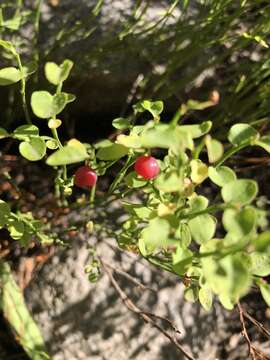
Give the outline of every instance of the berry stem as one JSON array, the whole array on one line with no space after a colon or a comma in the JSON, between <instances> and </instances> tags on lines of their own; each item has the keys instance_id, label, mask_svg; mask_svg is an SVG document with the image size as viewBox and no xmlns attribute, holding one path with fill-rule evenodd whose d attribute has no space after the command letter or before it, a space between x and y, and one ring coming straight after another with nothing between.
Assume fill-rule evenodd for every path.
<instances>
[{"instance_id":1,"label":"berry stem","mask_svg":"<svg viewBox=\"0 0 270 360\"><path fill-rule=\"evenodd\" d=\"M95 185L91 188L90 193L90 207L93 207L95 198L96 189L96 185Z\"/></svg>"},{"instance_id":2,"label":"berry stem","mask_svg":"<svg viewBox=\"0 0 270 360\"><path fill-rule=\"evenodd\" d=\"M59 138L58 134L57 129L53 128L52 129L51 128L52 134L58 145L59 149L63 148L63 146ZM65 181L67 178L67 169L65 165L63 167L63 177Z\"/></svg>"},{"instance_id":3,"label":"berry stem","mask_svg":"<svg viewBox=\"0 0 270 360\"><path fill-rule=\"evenodd\" d=\"M125 175L128 169L133 163L134 162L131 155L129 155L121 171L116 177L110 187L108 191L108 195L112 194L116 188L119 183L121 182Z\"/></svg>"}]
</instances>

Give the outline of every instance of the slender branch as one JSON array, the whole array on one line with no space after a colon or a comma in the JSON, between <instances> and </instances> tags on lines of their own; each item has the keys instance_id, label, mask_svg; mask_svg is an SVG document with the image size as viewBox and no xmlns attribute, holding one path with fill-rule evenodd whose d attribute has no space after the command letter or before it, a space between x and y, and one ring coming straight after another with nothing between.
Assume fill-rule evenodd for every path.
<instances>
[{"instance_id":1,"label":"slender branch","mask_svg":"<svg viewBox=\"0 0 270 360\"><path fill-rule=\"evenodd\" d=\"M243 310L242 312L245 318L246 318L252 322L266 337L270 339L270 331L264 327L264 325L250 315L247 311Z\"/></svg>"},{"instance_id":2,"label":"slender branch","mask_svg":"<svg viewBox=\"0 0 270 360\"><path fill-rule=\"evenodd\" d=\"M220 166L229 158L233 155L246 147L250 146L250 141L247 141L243 143L235 147L236 146L231 147L228 151L224 153L223 157L215 164L216 167Z\"/></svg>"},{"instance_id":3,"label":"slender branch","mask_svg":"<svg viewBox=\"0 0 270 360\"><path fill-rule=\"evenodd\" d=\"M263 327L263 325L258 322L243 309L240 303L240 302L237 303L240 319L240 320L242 327L242 333L248 345L249 349L249 354L252 360L270 360L269 358L253 345L251 340L248 334L245 323L245 317L247 318L255 325L261 330L265 330L262 332L266 331L267 336L269 336L269 331Z\"/></svg>"},{"instance_id":4,"label":"slender branch","mask_svg":"<svg viewBox=\"0 0 270 360\"><path fill-rule=\"evenodd\" d=\"M143 311L136 305L134 303L126 294L121 288L113 276L112 272L109 269L104 262L100 259L102 265L111 282L111 283L123 302L127 309L131 311L141 317L145 322L150 324L154 327L168 339L169 339L171 343L175 345L178 350L188 359L191 360L196 360L193 356L186 352L186 351L180 343L176 340L175 336L172 336L165 330L152 318L153 314L150 315L149 313Z\"/></svg>"},{"instance_id":5,"label":"slender branch","mask_svg":"<svg viewBox=\"0 0 270 360\"><path fill-rule=\"evenodd\" d=\"M20 90L22 101L23 110L25 115L26 120L28 124L32 124L31 118L30 115L27 104L26 97L26 79L21 61L19 54L17 54L15 55L18 66L22 76L21 79L21 90Z\"/></svg>"},{"instance_id":6,"label":"slender branch","mask_svg":"<svg viewBox=\"0 0 270 360\"><path fill-rule=\"evenodd\" d=\"M133 164L134 160L133 160L131 155L129 155L121 171L116 177L110 187L108 191L108 194L111 195L114 191L120 182L121 182L125 175L129 167Z\"/></svg>"},{"instance_id":7,"label":"slender branch","mask_svg":"<svg viewBox=\"0 0 270 360\"><path fill-rule=\"evenodd\" d=\"M249 351L250 356L252 360L256 360L256 354L254 350L246 328L245 321L243 313L243 310L241 305L239 301L238 304L237 303L240 319L240 320L242 327L242 334L244 337L248 345Z\"/></svg>"},{"instance_id":8,"label":"slender branch","mask_svg":"<svg viewBox=\"0 0 270 360\"><path fill-rule=\"evenodd\" d=\"M140 290L148 290L156 293L158 291L154 289L145 285L139 281L139 280L132 276L128 273L121 269L114 267L111 265L103 261L103 263L109 268L115 272L121 275L137 286Z\"/></svg>"}]
</instances>

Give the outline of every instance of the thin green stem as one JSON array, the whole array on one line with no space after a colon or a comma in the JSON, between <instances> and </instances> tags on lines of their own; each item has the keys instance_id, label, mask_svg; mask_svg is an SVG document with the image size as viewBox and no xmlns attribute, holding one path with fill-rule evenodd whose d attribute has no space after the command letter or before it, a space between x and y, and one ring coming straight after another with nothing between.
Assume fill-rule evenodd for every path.
<instances>
[{"instance_id":1,"label":"thin green stem","mask_svg":"<svg viewBox=\"0 0 270 360\"><path fill-rule=\"evenodd\" d=\"M18 65L20 71L22 75L21 82L21 89L20 91L22 100L22 104L26 120L28 124L32 124L31 118L29 112L27 105L26 98L26 79L21 61L19 54L16 54L16 58Z\"/></svg>"},{"instance_id":2,"label":"thin green stem","mask_svg":"<svg viewBox=\"0 0 270 360\"><path fill-rule=\"evenodd\" d=\"M223 156L215 165L216 167L220 166L229 158L234 154L246 147L250 146L251 145L250 141L248 141L241 144L236 147L233 147L228 150Z\"/></svg>"},{"instance_id":3,"label":"thin green stem","mask_svg":"<svg viewBox=\"0 0 270 360\"><path fill-rule=\"evenodd\" d=\"M223 210L229 207L231 207L233 206L229 204L225 204L221 203L222 204L217 204L209 207L205 209L200 211L192 212L188 214L181 216L181 219L191 219L200 215L211 213L221 210Z\"/></svg>"},{"instance_id":4,"label":"thin green stem","mask_svg":"<svg viewBox=\"0 0 270 360\"><path fill-rule=\"evenodd\" d=\"M57 129L53 128L51 129L52 133L52 134L58 145L59 149L63 148L63 146L59 138ZM67 169L65 165L63 167L63 177L65 181L67 178Z\"/></svg>"},{"instance_id":5,"label":"thin green stem","mask_svg":"<svg viewBox=\"0 0 270 360\"><path fill-rule=\"evenodd\" d=\"M52 133L52 134L54 138L57 142L59 148L63 148L63 146L59 138L58 134L57 129L53 128L51 129Z\"/></svg>"},{"instance_id":6,"label":"thin green stem","mask_svg":"<svg viewBox=\"0 0 270 360\"><path fill-rule=\"evenodd\" d=\"M37 64L39 63L39 57L40 59L39 52L39 33L40 23L41 11L41 7L43 0L37 0L36 3L36 9L34 21L34 44L35 53L34 54L34 58ZM38 81L38 72L36 72L36 77L35 79L37 83Z\"/></svg>"},{"instance_id":7,"label":"thin green stem","mask_svg":"<svg viewBox=\"0 0 270 360\"><path fill-rule=\"evenodd\" d=\"M174 127L178 125L179 121L184 114L186 113L187 109L185 105L183 104L176 112L173 117L170 123L171 126Z\"/></svg>"},{"instance_id":8,"label":"thin green stem","mask_svg":"<svg viewBox=\"0 0 270 360\"><path fill-rule=\"evenodd\" d=\"M203 138L197 146L193 152L193 157L194 159L198 159L201 152L205 145L205 138Z\"/></svg>"},{"instance_id":9,"label":"thin green stem","mask_svg":"<svg viewBox=\"0 0 270 360\"><path fill-rule=\"evenodd\" d=\"M63 148L63 146L59 138L58 134L57 129L51 129L52 131L53 136L57 142L59 149ZM57 87L56 91L56 95L57 94L61 93L63 84L64 83L60 82ZM63 176L64 180L67 180L67 168L65 164L63 167ZM56 119L56 116L53 116L53 119Z\"/></svg>"},{"instance_id":10,"label":"thin green stem","mask_svg":"<svg viewBox=\"0 0 270 360\"><path fill-rule=\"evenodd\" d=\"M90 193L90 207L93 207L94 203L95 196L96 190L96 185L95 185L91 188Z\"/></svg>"},{"instance_id":11,"label":"thin green stem","mask_svg":"<svg viewBox=\"0 0 270 360\"><path fill-rule=\"evenodd\" d=\"M120 182L121 182L125 175L129 167L133 164L133 160L131 155L129 155L121 171L117 176L111 185L108 192L108 195L112 194Z\"/></svg>"}]
</instances>

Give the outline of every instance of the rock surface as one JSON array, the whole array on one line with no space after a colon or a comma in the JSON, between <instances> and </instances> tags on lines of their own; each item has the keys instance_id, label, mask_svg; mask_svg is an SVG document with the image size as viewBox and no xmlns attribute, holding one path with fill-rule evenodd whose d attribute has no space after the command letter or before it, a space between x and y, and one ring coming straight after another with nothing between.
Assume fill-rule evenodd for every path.
<instances>
[{"instance_id":1,"label":"rock surface","mask_svg":"<svg viewBox=\"0 0 270 360\"><path fill-rule=\"evenodd\" d=\"M98 253L106 263L116 269L122 269L157 291L141 290L120 274L114 274L117 281L126 294L142 309L170 319L181 332L179 339L181 344L198 360L246 360L248 356L248 348L241 335L241 327L237 311L227 312L217 303L211 312L207 313L197 304L186 303L183 298L183 286L176 276L155 269L143 260L138 259L136 255L120 252L115 246L115 241L105 234L90 237L85 233L81 233L68 249L59 250L32 281L26 292L26 297L29 307L41 329L53 360L125 360L129 359L144 360L176 360L184 358L170 342L163 335L150 325L145 323L135 314L126 309L105 272L95 285L89 282L83 270L89 261L89 245L97 244ZM247 301L250 309L254 300L259 319L266 324L265 307L259 299L252 296ZM251 329L253 339L258 342L259 348L269 355L270 347L255 329ZM116 222L110 220L111 224L106 224L113 228ZM159 324L167 329L162 320Z\"/></svg>"}]
</instances>

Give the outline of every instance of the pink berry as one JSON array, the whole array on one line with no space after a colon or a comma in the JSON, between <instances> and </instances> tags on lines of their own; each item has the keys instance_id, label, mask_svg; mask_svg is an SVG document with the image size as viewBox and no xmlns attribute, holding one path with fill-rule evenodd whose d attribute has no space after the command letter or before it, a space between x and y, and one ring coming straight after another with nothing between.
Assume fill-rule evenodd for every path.
<instances>
[{"instance_id":1,"label":"pink berry","mask_svg":"<svg viewBox=\"0 0 270 360\"><path fill-rule=\"evenodd\" d=\"M96 186L95 185L97 181L97 175L95 171L93 170L88 166L82 166L76 170L75 175L74 181L75 185L81 188L90 188L94 186Z\"/></svg>"},{"instance_id":2,"label":"pink berry","mask_svg":"<svg viewBox=\"0 0 270 360\"><path fill-rule=\"evenodd\" d=\"M142 156L138 158L137 159L135 163L135 167L134 167L137 174L143 177L144 179L149 180L154 178L159 174L160 170L159 164L155 158L150 156Z\"/></svg>"}]
</instances>

